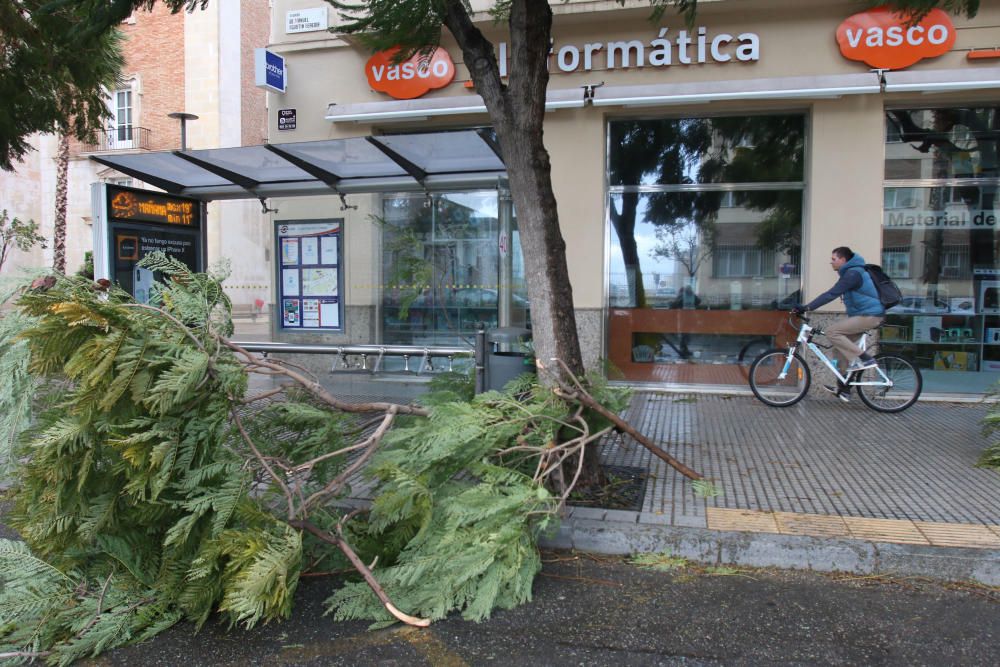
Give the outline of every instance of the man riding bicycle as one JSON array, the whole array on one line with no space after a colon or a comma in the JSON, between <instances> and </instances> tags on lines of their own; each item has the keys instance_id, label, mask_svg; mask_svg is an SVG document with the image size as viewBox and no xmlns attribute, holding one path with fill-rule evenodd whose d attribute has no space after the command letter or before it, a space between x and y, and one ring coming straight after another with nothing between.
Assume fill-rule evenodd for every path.
<instances>
[{"instance_id":1,"label":"man riding bicycle","mask_svg":"<svg viewBox=\"0 0 1000 667\"><path fill-rule=\"evenodd\" d=\"M865 268L865 259L844 245L832 251L831 266L840 276L835 285L805 305L796 305L792 310L799 314L817 309L838 297L842 297L848 317L839 319L823 330L834 349L834 355L841 367L846 369L845 376L875 366L876 362L872 357L858 348L857 343L862 333L879 325L886 314L874 284ZM849 388L838 380L835 386L829 385L823 387L845 402L850 400Z\"/></svg>"}]
</instances>

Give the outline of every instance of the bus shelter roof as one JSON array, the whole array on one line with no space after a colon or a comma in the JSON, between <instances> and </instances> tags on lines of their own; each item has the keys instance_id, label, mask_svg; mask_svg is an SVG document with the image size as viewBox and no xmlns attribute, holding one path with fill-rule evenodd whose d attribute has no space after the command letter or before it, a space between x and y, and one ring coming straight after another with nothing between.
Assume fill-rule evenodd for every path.
<instances>
[{"instance_id":1,"label":"bus shelter roof","mask_svg":"<svg viewBox=\"0 0 1000 667\"><path fill-rule=\"evenodd\" d=\"M285 197L380 192L433 191L494 187L506 178L506 170L491 129L388 135L226 148L92 155L90 159L172 194L203 200Z\"/></svg>"}]
</instances>

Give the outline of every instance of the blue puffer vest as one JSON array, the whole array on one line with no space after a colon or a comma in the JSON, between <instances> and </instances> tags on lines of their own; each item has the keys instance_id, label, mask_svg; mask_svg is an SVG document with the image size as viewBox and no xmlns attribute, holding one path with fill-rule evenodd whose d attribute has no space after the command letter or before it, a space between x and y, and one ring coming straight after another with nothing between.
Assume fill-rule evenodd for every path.
<instances>
[{"instance_id":1,"label":"blue puffer vest","mask_svg":"<svg viewBox=\"0 0 1000 667\"><path fill-rule=\"evenodd\" d=\"M843 298L848 316L881 316L886 313L879 299L877 291L868 273L864 268L866 260L856 253L853 258L847 261L838 271L842 277L847 270L857 270L862 276L862 286L858 289L845 291Z\"/></svg>"}]
</instances>

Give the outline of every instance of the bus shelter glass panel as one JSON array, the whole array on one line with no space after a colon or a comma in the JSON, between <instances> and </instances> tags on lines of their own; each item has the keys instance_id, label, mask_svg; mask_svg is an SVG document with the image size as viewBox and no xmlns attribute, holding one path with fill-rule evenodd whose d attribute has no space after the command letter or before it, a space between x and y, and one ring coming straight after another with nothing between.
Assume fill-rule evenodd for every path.
<instances>
[{"instance_id":1,"label":"bus shelter glass panel","mask_svg":"<svg viewBox=\"0 0 1000 667\"><path fill-rule=\"evenodd\" d=\"M804 119L799 115L728 118L615 121L609 125L609 200L610 254L608 270L608 358L627 380L687 384L744 385L748 364L760 352L787 336L787 311L800 300Z\"/></svg>"},{"instance_id":2,"label":"bus shelter glass panel","mask_svg":"<svg viewBox=\"0 0 1000 667\"><path fill-rule=\"evenodd\" d=\"M502 254L508 250L500 242L499 198L496 191L421 195L399 195L386 198L383 203L381 328L383 343L404 345L472 345L477 327L495 328L498 324L499 303L505 292L500 283L500 262L511 261L512 325L524 326L528 321L528 308L522 259L516 231L511 237L509 260Z\"/></svg>"}]
</instances>

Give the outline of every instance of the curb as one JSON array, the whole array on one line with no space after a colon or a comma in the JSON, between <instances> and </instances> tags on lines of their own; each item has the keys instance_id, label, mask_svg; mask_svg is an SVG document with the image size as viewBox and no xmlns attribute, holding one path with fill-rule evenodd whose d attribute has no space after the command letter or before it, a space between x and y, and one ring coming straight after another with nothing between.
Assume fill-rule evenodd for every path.
<instances>
[{"instance_id":1,"label":"curb","mask_svg":"<svg viewBox=\"0 0 1000 667\"><path fill-rule=\"evenodd\" d=\"M972 581L991 586L1000 586L1000 549L957 547L941 547L866 541L858 539L712 530L707 528L641 524L626 517L617 518L609 510L603 519L574 516L579 509L574 508L569 517L563 519L557 532L539 539L540 546L618 555L645 552L664 552L703 564L767 567L889 576L918 576L953 581ZM634 511L620 514L635 516Z\"/></svg>"}]
</instances>

